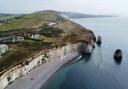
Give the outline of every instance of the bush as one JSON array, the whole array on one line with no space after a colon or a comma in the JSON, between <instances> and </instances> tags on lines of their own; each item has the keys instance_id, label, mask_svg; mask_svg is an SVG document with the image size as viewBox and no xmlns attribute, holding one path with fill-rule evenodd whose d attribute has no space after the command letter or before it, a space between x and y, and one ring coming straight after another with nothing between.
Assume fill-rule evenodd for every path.
<instances>
[{"instance_id":1,"label":"bush","mask_svg":"<svg viewBox=\"0 0 128 89\"><path fill-rule=\"evenodd\" d=\"M40 35L43 35L49 37L56 37L60 36L61 33L63 33L63 31L57 28L46 26L42 26L40 31L39 32Z\"/></svg>"}]
</instances>

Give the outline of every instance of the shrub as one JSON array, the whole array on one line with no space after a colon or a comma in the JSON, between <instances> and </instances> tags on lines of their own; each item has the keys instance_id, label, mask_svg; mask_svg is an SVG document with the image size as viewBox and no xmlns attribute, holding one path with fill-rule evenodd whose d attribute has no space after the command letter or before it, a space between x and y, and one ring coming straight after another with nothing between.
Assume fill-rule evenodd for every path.
<instances>
[{"instance_id":1,"label":"shrub","mask_svg":"<svg viewBox=\"0 0 128 89\"><path fill-rule=\"evenodd\" d=\"M42 26L40 31L39 32L40 35L43 35L49 37L56 37L60 36L61 33L63 33L63 31L57 28L46 26Z\"/></svg>"}]
</instances>

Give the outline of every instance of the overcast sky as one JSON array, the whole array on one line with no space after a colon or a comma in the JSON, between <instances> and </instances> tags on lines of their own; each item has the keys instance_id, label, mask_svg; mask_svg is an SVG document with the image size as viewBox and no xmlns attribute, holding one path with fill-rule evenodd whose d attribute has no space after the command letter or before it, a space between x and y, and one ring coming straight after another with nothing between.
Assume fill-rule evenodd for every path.
<instances>
[{"instance_id":1,"label":"overcast sky","mask_svg":"<svg viewBox=\"0 0 128 89\"><path fill-rule=\"evenodd\" d=\"M128 0L0 0L0 12L3 13L29 13L38 11L43 10L50 10L65 11L80 12L90 14L111 14L124 15L128 15Z\"/></svg>"}]
</instances>

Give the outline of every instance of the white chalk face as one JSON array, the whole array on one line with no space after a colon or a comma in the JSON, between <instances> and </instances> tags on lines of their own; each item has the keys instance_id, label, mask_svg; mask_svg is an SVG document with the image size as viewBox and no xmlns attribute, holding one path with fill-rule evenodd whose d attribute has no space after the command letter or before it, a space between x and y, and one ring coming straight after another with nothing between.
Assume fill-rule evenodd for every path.
<instances>
[{"instance_id":1,"label":"white chalk face","mask_svg":"<svg viewBox=\"0 0 128 89\"><path fill-rule=\"evenodd\" d=\"M0 12L11 13L28 13L37 11L42 10L50 10L48 9L63 11L68 11L79 12L93 14L111 14L124 15L128 15L128 7L127 3L128 5L128 0L0 0Z\"/></svg>"}]
</instances>

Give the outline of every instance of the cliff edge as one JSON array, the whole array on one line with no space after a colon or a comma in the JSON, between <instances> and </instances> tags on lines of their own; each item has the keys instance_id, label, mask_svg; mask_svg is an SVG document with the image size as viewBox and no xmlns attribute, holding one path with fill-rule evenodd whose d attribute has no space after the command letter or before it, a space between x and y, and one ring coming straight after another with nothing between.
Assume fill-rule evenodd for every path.
<instances>
[{"instance_id":1,"label":"cliff edge","mask_svg":"<svg viewBox=\"0 0 128 89\"><path fill-rule=\"evenodd\" d=\"M68 44L69 43L76 43L80 41L89 42L91 38L92 39L95 39L94 33L78 24L71 21L67 19L62 17L59 13L59 12L49 10L47 11L41 11L30 14L25 15L14 18L5 23L0 26L0 43L5 44L7 44L9 47L9 51L1 55L3 56L0 59L0 72L10 67L22 62L26 58L31 57L32 55L44 50L57 47L63 46Z\"/></svg>"},{"instance_id":2,"label":"cliff edge","mask_svg":"<svg viewBox=\"0 0 128 89\"><path fill-rule=\"evenodd\" d=\"M89 30L76 23L73 22L61 16L60 13L55 11L48 10L46 11L41 11L30 14L19 16L12 19L8 21L1 25L0 26L0 42L1 44L5 44L9 47L8 48L7 52L1 54L0 61L0 84L3 86L0 86L2 89L6 87L6 86L17 78L26 74L35 67L50 61L53 60L63 59L66 55L78 53L78 49L81 44L82 43L86 43L86 45L91 44L95 41L95 36L92 31Z\"/></svg>"}]
</instances>

